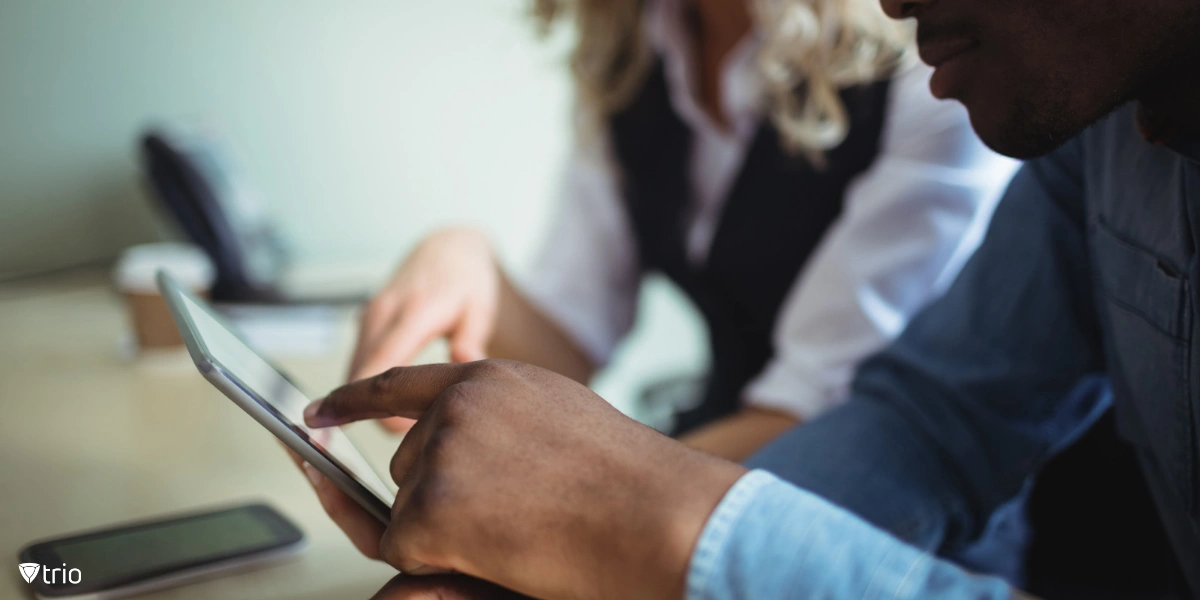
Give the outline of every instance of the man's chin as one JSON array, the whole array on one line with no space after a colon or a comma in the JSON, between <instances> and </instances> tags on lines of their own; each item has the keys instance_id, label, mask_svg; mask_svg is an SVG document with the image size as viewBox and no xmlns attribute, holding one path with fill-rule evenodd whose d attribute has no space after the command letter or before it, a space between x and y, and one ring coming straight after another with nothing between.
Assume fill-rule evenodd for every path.
<instances>
[{"instance_id":1,"label":"man's chin","mask_svg":"<svg viewBox=\"0 0 1200 600\"><path fill-rule=\"evenodd\" d=\"M1037 158L1050 153L1069 141L1070 137L1060 139L1043 136L1013 136L1010 131L1010 135L992 136L980 136L984 143L995 152L1019 160L1027 160Z\"/></svg>"},{"instance_id":2,"label":"man's chin","mask_svg":"<svg viewBox=\"0 0 1200 600\"><path fill-rule=\"evenodd\" d=\"M983 111L970 111L972 126L984 144L997 153L1020 160L1026 160L1046 155L1064 144L1080 132L1083 128L1048 127L1038 124L1038 120L1021 116L992 120L980 114Z\"/></svg>"}]
</instances>

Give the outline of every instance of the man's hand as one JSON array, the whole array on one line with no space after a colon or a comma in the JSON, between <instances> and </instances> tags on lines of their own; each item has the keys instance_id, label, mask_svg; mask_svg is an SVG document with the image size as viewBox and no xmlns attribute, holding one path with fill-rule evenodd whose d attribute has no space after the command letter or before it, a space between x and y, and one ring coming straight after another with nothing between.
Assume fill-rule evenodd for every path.
<instances>
[{"instance_id":1,"label":"man's hand","mask_svg":"<svg viewBox=\"0 0 1200 600\"><path fill-rule=\"evenodd\" d=\"M418 577L401 574L394 578L371 599L374 600L528 600L528 597L510 591L490 583L460 575L441 575Z\"/></svg>"},{"instance_id":2,"label":"man's hand","mask_svg":"<svg viewBox=\"0 0 1200 600\"><path fill-rule=\"evenodd\" d=\"M694 545L712 510L745 469L685 447L629 419L585 387L564 377L518 362L484 361L465 364L393 368L379 376L344 386L306 409L307 424L318 427L392 416L420 419L397 450L390 471L399 488L390 523L380 540L367 539L379 534L365 527L355 507L333 501L333 516L361 549L377 542L382 559L408 573L451 571L482 578L530 596L564 598L678 598L683 596L685 574ZM331 504L327 487L321 497L327 509Z\"/></svg>"}]
</instances>

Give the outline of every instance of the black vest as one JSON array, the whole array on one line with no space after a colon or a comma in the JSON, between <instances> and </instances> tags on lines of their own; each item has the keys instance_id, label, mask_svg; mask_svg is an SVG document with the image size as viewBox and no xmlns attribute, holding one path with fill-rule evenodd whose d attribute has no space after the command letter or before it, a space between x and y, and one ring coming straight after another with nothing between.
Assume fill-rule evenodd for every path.
<instances>
[{"instance_id":1,"label":"black vest","mask_svg":"<svg viewBox=\"0 0 1200 600\"><path fill-rule=\"evenodd\" d=\"M812 251L841 212L846 189L854 178L869 168L878 153L887 104L888 81L844 90L841 95L853 125L845 142L825 154L827 166L818 171L804 157L786 153L775 128L766 120L759 128L730 191L705 264L694 268L687 258L685 220L692 202L689 181L692 133L671 107L665 75L661 63L649 76L633 103L610 120L612 147L621 172L622 190L644 270L661 272L678 285L699 308L709 328L712 365L702 404L678 415L674 433L681 433L736 411L743 387L763 369L773 353L772 334L780 307Z\"/></svg>"}]
</instances>

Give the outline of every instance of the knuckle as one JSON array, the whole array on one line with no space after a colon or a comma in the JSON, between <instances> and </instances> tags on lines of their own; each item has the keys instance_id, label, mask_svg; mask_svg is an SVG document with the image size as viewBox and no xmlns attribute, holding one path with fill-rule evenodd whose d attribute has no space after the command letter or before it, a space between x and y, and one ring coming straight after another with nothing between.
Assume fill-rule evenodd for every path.
<instances>
[{"instance_id":1,"label":"knuckle","mask_svg":"<svg viewBox=\"0 0 1200 600\"><path fill-rule=\"evenodd\" d=\"M515 373L517 367L520 363L513 361L501 359L487 359L473 364L470 373L472 379L498 379L508 377Z\"/></svg>"},{"instance_id":2,"label":"knuckle","mask_svg":"<svg viewBox=\"0 0 1200 600\"><path fill-rule=\"evenodd\" d=\"M478 389L469 383L457 383L447 388L441 396L439 410L442 420L446 423L460 423L472 413L477 402L478 394Z\"/></svg>"},{"instance_id":3,"label":"knuckle","mask_svg":"<svg viewBox=\"0 0 1200 600\"><path fill-rule=\"evenodd\" d=\"M405 503L402 509L394 511L392 519L382 538L379 552L381 559L402 571L408 570L427 562L431 554L428 544L430 537L427 533L435 531L431 526L435 526L422 507L432 501L422 499L418 490L414 490Z\"/></svg>"},{"instance_id":4,"label":"knuckle","mask_svg":"<svg viewBox=\"0 0 1200 600\"><path fill-rule=\"evenodd\" d=\"M449 460L453 458L451 436L445 429L432 434L427 440L423 452L426 461L431 468L431 475L426 479L435 479L440 477L440 468L444 466Z\"/></svg>"},{"instance_id":5,"label":"knuckle","mask_svg":"<svg viewBox=\"0 0 1200 600\"><path fill-rule=\"evenodd\" d=\"M394 526L388 529L380 544L379 553L380 558L386 563L398 568L405 561L405 553L399 539L403 535L395 531L398 528Z\"/></svg>"},{"instance_id":6,"label":"knuckle","mask_svg":"<svg viewBox=\"0 0 1200 600\"><path fill-rule=\"evenodd\" d=\"M399 486L408 474L409 468L404 462L402 453L396 451L390 461L389 466L389 472L394 483Z\"/></svg>"},{"instance_id":7,"label":"knuckle","mask_svg":"<svg viewBox=\"0 0 1200 600\"><path fill-rule=\"evenodd\" d=\"M397 389L401 382L405 376L406 370L402 367L392 367L370 380L368 391L372 396L384 395L388 394L391 390Z\"/></svg>"},{"instance_id":8,"label":"knuckle","mask_svg":"<svg viewBox=\"0 0 1200 600\"><path fill-rule=\"evenodd\" d=\"M530 364L521 362L510 361L510 372L515 378L522 379L531 379L539 377L545 372L540 368Z\"/></svg>"},{"instance_id":9,"label":"knuckle","mask_svg":"<svg viewBox=\"0 0 1200 600\"><path fill-rule=\"evenodd\" d=\"M446 477L435 470L431 475L426 477L413 489L409 499L409 508L418 519L427 527L436 529L439 522L439 515L450 504L452 496L451 488Z\"/></svg>"},{"instance_id":10,"label":"knuckle","mask_svg":"<svg viewBox=\"0 0 1200 600\"><path fill-rule=\"evenodd\" d=\"M471 369L468 373L468 380L484 381L494 384L512 385L537 381L545 378L547 372L530 364L517 361L501 359L489 359L471 364Z\"/></svg>"},{"instance_id":11,"label":"knuckle","mask_svg":"<svg viewBox=\"0 0 1200 600\"><path fill-rule=\"evenodd\" d=\"M402 444L401 448L393 454L389 464L389 471L393 481L397 486L403 487L405 479L418 478L422 472L419 465L420 457L414 455L411 447L407 447Z\"/></svg>"}]
</instances>

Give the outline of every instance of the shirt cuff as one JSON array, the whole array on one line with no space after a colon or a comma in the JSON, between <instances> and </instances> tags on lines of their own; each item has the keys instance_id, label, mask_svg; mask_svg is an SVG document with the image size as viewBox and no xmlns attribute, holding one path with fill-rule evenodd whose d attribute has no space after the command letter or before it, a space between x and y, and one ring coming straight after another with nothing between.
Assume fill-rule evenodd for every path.
<instances>
[{"instance_id":1,"label":"shirt cuff","mask_svg":"<svg viewBox=\"0 0 1200 600\"><path fill-rule=\"evenodd\" d=\"M693 553L686 580L686 597L690 600L766 599L808 597L833 598L883 598L900 600L1009 599L1014 594L1005 582L997 578L975 576L906 544L823 498L784 482L765 471L755 470L743 476L727 493L707 522Z\"/></svg>"},{"instance_id":2,"label":"shirt cuff","mask_svg":"<svg viewBox=\"0 0 1200 600\"><path fill-rule=\"evenodd\" d=\"M748 504L750 504L764 487L777 479L766 471L754 470L741 477L722 499L706 524L692 556L686 583L686 599L691 600L701 600L711 597L707 592L710 588L713 575L720 567L719 561L726 542Z\"/></svg>"}]
</instances>

